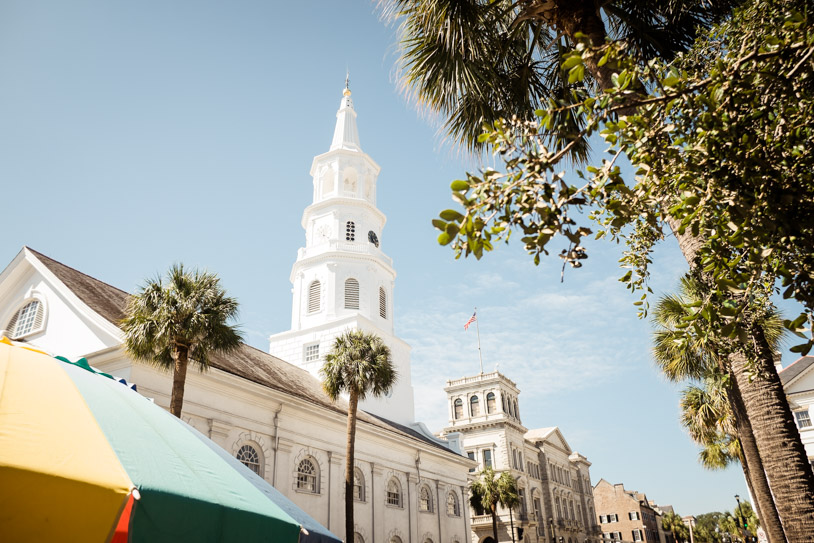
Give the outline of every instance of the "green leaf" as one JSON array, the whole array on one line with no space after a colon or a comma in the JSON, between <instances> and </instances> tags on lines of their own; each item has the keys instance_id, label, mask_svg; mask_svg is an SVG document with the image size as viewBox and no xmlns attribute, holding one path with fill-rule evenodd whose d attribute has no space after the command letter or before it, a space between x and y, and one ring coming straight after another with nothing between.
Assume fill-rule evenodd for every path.
<instances>
[{"instance_id":1,"label":"green leaf","mask_svg":"<svg viewBox=\"0 0 814 543\"><path fill-rule=\"evenodd\" d=\"M439 230L443 231L446 229L447 223L439 219L433 219L432 222L433 226Z\"/></svg>"},{"instance_id":2,"label":"green leaf","mask_svg":"<svg viewBox=\"0 0 814 543\"><path fill-rule=\"evenodd\" d=\"M439 215L443 220L449 221L460 222L464 217L462 214L455 210L451 209L443 210Z\"/></svg>"},{"instance_id":3,"label":"green leaf","mask_svg":"<svg viewBox=\"0 0 814 543\"><path fill-rule=\"evenodd\" d=\"M569 70L575 66L584 62L580 55L573 55L564 60L562 67L563 70Z\"/></svg>"},{"instance_id":4,"label":"green leaf","mask_svg":"<svg viewBox=\"0 0 814 543\"><path fill-rule=\"evenodd\" d=\"M470 186L468 182L463 180L454 180L450 186L451 190L456 191L466 191L470 189Z\"/></svg>"},{"instance_id":5,"label":"green leaf","mask_svg":"<svg viewBox=\"0 0 814 543\"><path fill-rule=\"evenodd\" d=\"M447 233L443 232L438 236L437 240L439 244L443 246L447 245L451 242L453 238Z\"/></svg>"}]
</instances>

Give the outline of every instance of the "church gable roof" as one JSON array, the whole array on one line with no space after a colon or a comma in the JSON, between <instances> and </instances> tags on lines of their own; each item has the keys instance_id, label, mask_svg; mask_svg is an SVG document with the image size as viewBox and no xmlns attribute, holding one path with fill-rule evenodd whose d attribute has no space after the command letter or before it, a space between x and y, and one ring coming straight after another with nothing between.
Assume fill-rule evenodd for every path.
<instances>
[{"instance_id":1,"label":"church gable roof","mask_svg":"<svg viewBox=\"0 0 814 543\"><path fill-rule=\"evenodd\" d=\"M318 380L305 370L244 343L234 352L227 355L213 353L210 358L211 367L267 387L302 399L339 413L347 413L347 406L342 398L333 403L323 391ZM50 258L30 248L25 248L31 253L88 307L110 323L118 327L125 316L125 308L129 294L124 291ZM446 447L403 425L360 411L358 415L359 420L405 435L452 454L458 455Z\"/></svg>"}]
</instances>

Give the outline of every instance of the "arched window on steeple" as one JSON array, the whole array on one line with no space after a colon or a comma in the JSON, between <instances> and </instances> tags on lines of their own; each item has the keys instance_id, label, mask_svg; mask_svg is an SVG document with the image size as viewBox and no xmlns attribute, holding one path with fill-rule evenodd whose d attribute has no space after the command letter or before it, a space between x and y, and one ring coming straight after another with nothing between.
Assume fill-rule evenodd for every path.
<instances>
[{"instance_id":1,"label":"arched window on steeple","mask_svg":"<svg viewBox=\"0 0 814 543\"><path fill-rule=\"evenodd\" d=\"M380 315L382 319L387 319L387 304L386 293L383 287L379 287L379 305Z\"/></svg>"},{"instance_id":2,"label":"arched window on steeple","mask_svg":"<svg viewBox=\"0 0 814 543\"><path fill-rule=\"evenodd\" d=\"M495 394L491 392L490 391L487 395L486 400L486 409L487 413L494 413L496 408L495 403Z\"/></svg>"},{"instance_id":3,"label":"arched window on steeple","mask_svg":"<svg viewBox=\"0 0 814 543\"><path fill-rule=\"evenodd\" d=\"M345 282L344 301L346 309L359 309L359 284L357 280L353 278L348 278Z\"/></svg>"},{"instance_id":4,"label":"arched window on steeple","mask_svg":"<svg viewBox=\"0 0 814 543\"><path fill-rule=\"evenodd\" d=\"M308 290L308 296L307 313L313 313L320 311L320 289L321 285L318 280L315 280L310 283Z\"/></svg>"},{"instance_id":5,"label":"arched window on steeple","mask_svg":"<svg viewBox=\"0 0 814 543\"><path fill-rule=\"evenodd\" d=\"M462 418L463 414L463 403L461 398L459 398L454 401L454 417L456 420Z\"/></svg>"}]
</instances>

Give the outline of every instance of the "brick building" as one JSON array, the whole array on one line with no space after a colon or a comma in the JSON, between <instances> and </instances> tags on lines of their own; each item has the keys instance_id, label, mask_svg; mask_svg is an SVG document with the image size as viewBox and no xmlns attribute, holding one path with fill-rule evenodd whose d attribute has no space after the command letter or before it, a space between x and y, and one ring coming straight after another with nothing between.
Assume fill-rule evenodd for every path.
<instances>
[{"instance_id":1,"label":"brick building","mask_svg":"<svg viewBox=\"0 0 814 543\"><path fill-rule=\"evenodd\" d=\"M622 484L612 484L601 478L593 489L593 493L597 515L604 539L610 541L660 543L660 534L661 516L649 503L645 494L634 491L626 490Z\"/></svg>"}]
</instances>

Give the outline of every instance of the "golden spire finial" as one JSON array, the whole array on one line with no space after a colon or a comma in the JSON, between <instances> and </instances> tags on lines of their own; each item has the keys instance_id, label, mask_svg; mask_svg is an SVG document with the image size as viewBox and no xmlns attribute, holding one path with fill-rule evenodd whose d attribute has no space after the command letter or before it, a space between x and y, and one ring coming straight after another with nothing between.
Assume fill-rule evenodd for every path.
<instances>
[{"instance_id":1,"label":"golden spire finial","mask_svg":"<svg viewBox=\"0 0 814 543\"><path fill-rule=\"evenodd\" d=\"M345 96L350 96L351 92L349 88L349 69L346 69L346 73L345 88L343 92L344 97Z\"/></svg>"}]
</instances>

